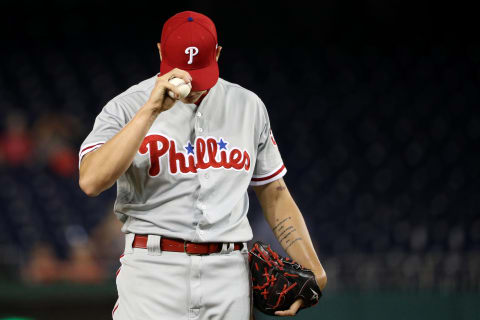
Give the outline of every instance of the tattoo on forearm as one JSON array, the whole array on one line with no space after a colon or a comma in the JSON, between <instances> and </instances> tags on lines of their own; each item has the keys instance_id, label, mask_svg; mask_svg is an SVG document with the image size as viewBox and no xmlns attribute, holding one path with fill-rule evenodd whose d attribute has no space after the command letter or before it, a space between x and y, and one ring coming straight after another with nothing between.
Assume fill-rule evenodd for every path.
<instances>
[{"instance_id":1,"label":"tattoo on forearm","mask_svg":"<svg viewBox=\"0 0 480 320\"><path fill-rule=\"evenodd\" d=\"M280 233L278 234L277 238L281 238L286 232L291 231L289 230L295 231L294 227L292 226L290 226L288 227Z\"/></svg>"},{"instance_id":2,"label":"tattoo on forearm","mask_svg":"<svg viewBox=\"0 0 480 320\"><path fill-rule=\"evenodd\" d=\"M290 244L284 249L286 250L296 242L300 240L303 240L301 239L303 238L299 237L290 242Z\"/></svg>"},{"instance_id":3,"label":"tattoo on forearm","mask_svg":"<svg viewBox=\"0 0 480 320\"><path fill-rule=\"evenodd\" d=\"M273 230L274 233L278 227L279 229L279 226L281 230L283 228L283 224L288 220L292 218L290 217L288 217L284 219L275 225L272 230Z\"/></svg>"},{"instance_id":4,"label":"tattoo on forearm","mask_svg":"<svg viewBox=\"0 0 480 320\"><path fill-rule=\"evenodd\" d=\"M292 234L297 230L291 225L287 225L288 220L291 220L291 216L286 218L278 222L272 229L274 233L281 244L284 240L286 245L288 244L289 246L298 239L302 239L301 238L297 238L292 241L293 236Z\"/></svg>"},{"instance_id":5,"label":"tattoo on forearm","mask_svg":"<svg viewBox=\"0 0 480 320\"><path fill-rule=\"evenodd\" d=\"M280 244L283 240L284 240L294 232L297 230L292 227L289 228L292 228L292 230L279 239Z\"/></svg>"}]
</instances>

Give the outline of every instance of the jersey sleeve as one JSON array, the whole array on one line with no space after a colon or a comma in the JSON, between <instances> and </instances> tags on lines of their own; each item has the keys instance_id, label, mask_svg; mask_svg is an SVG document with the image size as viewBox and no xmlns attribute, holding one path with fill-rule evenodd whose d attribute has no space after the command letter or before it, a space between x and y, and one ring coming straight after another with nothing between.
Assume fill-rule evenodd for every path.
<instances>
[{"instance_id":1,"label":"jersey sleeve","mask_svg":"<svg viewBox=\"0 0 480 320\"><path fill-rule=\"evenodd\" d=\"M113 101L108 102L96 118L93 128L80 147L79 156L79 165L86 154L99 148L119 132L126 124L128 122L126 112L120 103L112 100Z\"/></svg>"},{"instance_id":2,"label":"jersey sleeve","mask_svg":"<svg viewBox=\"0 0 480 320\"><path fill-rule=\"evenodd\" d=\"M277 144L274 138L266 108L262 101L259 98L260 110L261 114L259 118L261 119L258 125L260 126L260 134L257 146L257 155L253 174L250 185L255 186L263 185L274 181L283 177L286 173L286 169L280 154Z\"/></svg>"}]
</instances>

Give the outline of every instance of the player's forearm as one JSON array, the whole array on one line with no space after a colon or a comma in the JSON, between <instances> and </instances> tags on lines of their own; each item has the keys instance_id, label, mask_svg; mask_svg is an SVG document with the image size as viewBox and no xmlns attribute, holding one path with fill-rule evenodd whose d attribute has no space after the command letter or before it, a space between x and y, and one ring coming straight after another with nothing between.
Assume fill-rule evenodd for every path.
<instances>
[{"instance_id":1,"label":"player's forearm","mask_svg":"<svg viewBox=\"0 0 480 320\"><path fill-rule=\"evenodd\" d=\"M146 104L145 106L141 108L130 122L110 140L98 149L85 155L80 167L79 184L82 190L89 196L96 196L113 185L120 176L128 169L146 134L158 115L159 114Z\"/></svg>"},{"instance_id":2,"label":"player's forearm","mask_svg":"<svg viewBox=\"0 0 480 320\"><path fill-rule=\"evenodd\" d=\"M284 179L280 179L262 188L254 188L263 210L266 219L278 240L287 253L295 260L303 266L312 270L315 274L318 284L322 290L325 286L327 281L325 272L317 255L313 246L306 224L300 211L290 194L283 180Z\"/></svg>"}]
</instances>

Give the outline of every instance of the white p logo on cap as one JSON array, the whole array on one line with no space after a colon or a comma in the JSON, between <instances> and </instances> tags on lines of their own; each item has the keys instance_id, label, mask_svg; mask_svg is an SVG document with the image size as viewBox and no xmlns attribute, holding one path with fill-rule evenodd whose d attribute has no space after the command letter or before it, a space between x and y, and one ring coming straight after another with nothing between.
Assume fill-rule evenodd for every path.
<instances>
[{"instance_id":1,"label":"white p logo on cap","mask_svg":"<svg viewBox=\"0 0 480 320\"><path fill-rule=\"evenodd\" d=\"M189 55L188 65L193 63L193 57L197 55L199 50L198 49L197 47L189 47L185 49L185 54Z\"/></svg>"}]
</instances>

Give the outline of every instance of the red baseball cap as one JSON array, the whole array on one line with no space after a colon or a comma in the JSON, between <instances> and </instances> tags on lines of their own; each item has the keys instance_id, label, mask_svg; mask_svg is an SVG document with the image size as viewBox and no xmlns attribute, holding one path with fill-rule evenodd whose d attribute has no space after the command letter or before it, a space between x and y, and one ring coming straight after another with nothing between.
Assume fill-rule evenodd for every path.
<instances>
[{"instance_id":1,"label":"red baseball cap","mask_svg":"<svg viewBox=\"0 0 480 320\"><path fill-rule=\"evenodd\" d=\"M218 46L216 29L212 20L203 14L191 11L185 11L177 14L168 19L163 26L161 38L161 51L162 59L159 73L164 74L175 68L186 70L192 77L192 91L201 91L209 89L217 83L219 76L218 64L216 60L216 50Z\"/></svg>"}]
</instances>

